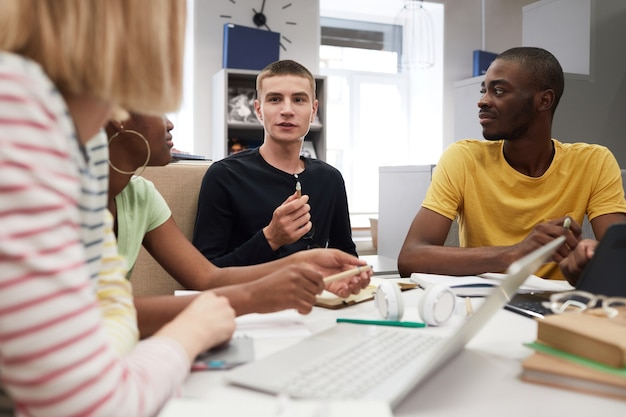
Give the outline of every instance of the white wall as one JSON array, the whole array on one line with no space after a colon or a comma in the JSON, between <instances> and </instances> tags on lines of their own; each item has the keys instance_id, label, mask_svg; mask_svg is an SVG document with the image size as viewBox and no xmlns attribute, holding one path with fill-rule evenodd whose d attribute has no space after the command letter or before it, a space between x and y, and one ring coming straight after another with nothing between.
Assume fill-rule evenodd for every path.
<instances>
[{"instance_id":1,"label":"white wall","mask_svg":"<svg viewBox=\"0 0 626 417\"><path fill-rule=\"evenodd\" d=\"M567 142L581 141L601 144L608 147L613 152L622 168L626 168L626 56L624 42L626 38L626 3L622 0L595 0L595 20L594 24L595 30L592 46L592 80L574 79L566 79L564 95L556 111L553 129L553 136Z\"/></svg>"},{"instance_id":2,"label":"white wall","mask_svg":"<svg viewBox=\"0 0 626 417\"><path fill-rule=\"evenodd\" d=\"M565 73L578 74L582 78L589 75L591 71L591 41L593 30L591 26L592 22L593 0L541 0L523 8L523 16L522 45L541 47L551 52L557 58ZM560 21L560 25L553 25L554 21Z\"/></svg>"},{"instance_id":3,"label":"white wall","mask_svg":"<svg viewBox=\"0 0 626 417\"><path fill-rule=\"evenodd\" d=\"M454 83L472 77L473 59L473 50L483 49L482 22L482 0L434 0L445 5L445 39L444 102L444 117L443 148L457 140L454 127L455 113L454 104L455 100ZM484 18L485 40L484 50L496 53L502 52L508 48L521 45L522 35L522 7L533 2L535 0L484 0L485 20ZM476 91L476 101L478 101L478 91Z\"/></svg>"}]
</instances>

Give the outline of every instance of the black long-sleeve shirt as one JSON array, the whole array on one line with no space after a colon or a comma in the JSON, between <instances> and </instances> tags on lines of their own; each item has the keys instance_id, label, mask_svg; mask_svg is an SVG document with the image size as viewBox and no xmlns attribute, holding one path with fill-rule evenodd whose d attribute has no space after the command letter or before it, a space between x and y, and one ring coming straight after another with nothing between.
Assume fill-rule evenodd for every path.
<instances>
[{"instance_id":1,"label":"black long-sleeve shirt","mask_svg":"<svg viewBox=\"0 0 626 417\"><path fill-rule=\"evenodd\" d=\"M235 154L212 164L204 176L200 191L193 239L193 243L207 258L219 267L257 264L277 259L298 251L318 247L336 248L356 256L356 248L352 238L347 199L343 177L337 169L317 159L304 158L305 170L296 177L270 165L261 157L258 148ZM300 181L303 193L309 196L310 211L314 232L306 235L298 241L273 251L261 230L270 223L274 210L294 193L296 181Z\"/></svg>"}]
</instances>

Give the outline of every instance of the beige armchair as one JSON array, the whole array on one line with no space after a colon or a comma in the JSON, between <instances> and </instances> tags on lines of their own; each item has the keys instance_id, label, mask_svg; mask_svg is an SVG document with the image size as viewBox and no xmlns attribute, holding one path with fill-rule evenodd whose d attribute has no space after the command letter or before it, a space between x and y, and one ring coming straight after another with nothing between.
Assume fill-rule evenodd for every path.
<instances>
[{"instance_id":1,"label":"beige armchair","mask_svg":"<svg viewBox=\"0 0 626 417\"><path fill-rule=\"evenodd\" d=\"M191 240L193 231L197 207L198 195L202 179L211 162L180 161L172 163L164 167L147 167L143 173L143 177L153 182L158 191L162 194L171 209L173 218L185 236ZM142 246L131 277L134 295L172 295L176 289L182 289L181 285L176 281L153 259Z\"/></svg>"}]
</instances>

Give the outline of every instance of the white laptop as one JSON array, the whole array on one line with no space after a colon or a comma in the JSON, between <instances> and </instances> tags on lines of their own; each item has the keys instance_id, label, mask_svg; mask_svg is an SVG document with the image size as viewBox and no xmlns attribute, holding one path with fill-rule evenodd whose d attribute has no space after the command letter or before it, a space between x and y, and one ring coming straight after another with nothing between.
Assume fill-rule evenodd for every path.
<instances>
[{"instance_id":1,"label":"white laptop","mask_svg":"<svg viewBox=\"0 0 626 417\"><path fill-rule=\"evenodd\" d=\"M525 280L545 262L563 242L564 238L560 237L510 265L502 282L463 325L447 336L434 335L422 329L340 323L322 332L315 334L288 348L254 362L236 368L225 375L225 380L232 384L273 394L287 395L294 398L331 400L363 398L385 402L394 408L417 386L438 369L459 353L475 334L508 302Z\"/></svg>"}]
</instances>

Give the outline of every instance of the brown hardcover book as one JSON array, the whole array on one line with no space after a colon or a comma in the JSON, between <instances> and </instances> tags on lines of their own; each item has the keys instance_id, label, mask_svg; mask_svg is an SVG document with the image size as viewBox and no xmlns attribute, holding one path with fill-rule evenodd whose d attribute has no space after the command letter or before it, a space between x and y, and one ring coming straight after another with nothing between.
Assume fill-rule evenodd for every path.
<instances>
[{"instance_id":1,"label":"brown hardcover book","mask_svg":"<svg viewBox=\"0 0 626 417\"><path fill-rule=\"evenodd\" d=\"M620 314L616 317L611 319L592 312L586 313L578 313L574 312L550 315L538 321L537 341L561 350L617 368L626 367L626 308L619 306Z\"/></svg>"},{"instance_id":2,"label":"brown hardcover book","mask_svg":"<svg viewBox=\"0 0 626 417\"><path fill-rule=\"evenodd\" d=\"M541 353L536 352L523 361L521 379L528 382L568 389L576 391L626 400L626 377L616 375Z\"/></svg>"}]
</instances>

